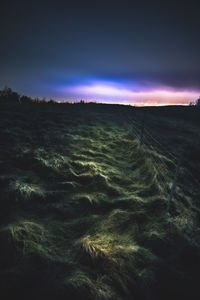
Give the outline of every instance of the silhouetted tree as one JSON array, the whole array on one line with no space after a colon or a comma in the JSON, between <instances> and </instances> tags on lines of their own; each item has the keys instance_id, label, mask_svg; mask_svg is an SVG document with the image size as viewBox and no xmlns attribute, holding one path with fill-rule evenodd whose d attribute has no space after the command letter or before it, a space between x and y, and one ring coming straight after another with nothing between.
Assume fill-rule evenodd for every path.
<instances>
[{"instance_id":1,"label":"silhouetted tree","mask_svg":"<svg viewBox=\"0 0 200 300\"><path fill-rule=\"evenodd\" d=\"M200 98L198 98L195 103L195 105L200 107Z\"/></svg>"},{"instance_id":2,"label":"silhouetted tree","mask_svg":"<svg viewBox=\"0 0 200 300\"><path fill-rule=\"evenodd\" d=\"M11 88L5 87L4 89L0 91L0 99L10 101L19 101L17 102L21 103L20 100L20 95L12 90Z\"/></svg>"}]
</instances>

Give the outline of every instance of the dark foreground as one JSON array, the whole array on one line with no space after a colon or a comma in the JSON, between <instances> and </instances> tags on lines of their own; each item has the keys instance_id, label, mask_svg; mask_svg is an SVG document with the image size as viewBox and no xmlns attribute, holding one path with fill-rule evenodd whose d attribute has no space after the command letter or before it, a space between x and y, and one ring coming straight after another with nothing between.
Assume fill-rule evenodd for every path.
<instances>
[{"instance_id":1,"label":"dark foreground","mask_svg":"<svg viewBox=\"0 0 200 300\"><path fill-rule=\"evenodd\" d=\"M199 156L200 142L200 109L192 107L135 108L115 105L32 103L28 101L18 102L0 99L0 134L1 138L0 159L0 299L50 299L123 300L134 299L139 300L200 299L199 281L200 275L200 209L199 200L200 160ZM182 152L182 159L176 189L169 213L166 212L168 196L176 167L177 159ZM141 126L144 121L144 133L141 138Z\"/></svg>"}]
</instances>

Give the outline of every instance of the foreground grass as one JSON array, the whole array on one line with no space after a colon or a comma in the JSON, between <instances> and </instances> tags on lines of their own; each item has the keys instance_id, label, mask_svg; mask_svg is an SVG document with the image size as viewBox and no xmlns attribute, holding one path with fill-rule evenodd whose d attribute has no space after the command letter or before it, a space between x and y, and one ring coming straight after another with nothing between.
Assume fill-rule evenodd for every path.
<instances>
[{"instance_id":1,"label":"foreground grass","mask_svg":"<svg viewBox=\"0 0 200 300\"><path fill-rule=\"evenodd\" d=\"M174 145L179 144L180 139L178 121L181 125L182 117L178 113L181 108L169 115L166 108L157 112L157 118L151 114L151 110L126 108L117 106L89 105L26 104L20 105L2 103L0 126L2 141L0 156L1 220L0 227L0 294L3 299L12 299L17 296L23 299L103 299L107 300L134 299L199 299L198 281L200 262L199 250L200 244L198 189L197 185L199 160L193 155L200 145L197 141L192 147L190 141L194 135L199 137L198 126L193 120L188 120L188 127L182 130L182 139L185 143L182 149L185 154L184 159L189 165L183 164L175 197L171 209L171 215L166 213L167 199L176 163L165 154L141 144L127 125L126 118L121 118L127 113L138 122L144 117L159 136L174 149ZM188 183L187 189L184 182Z\"/></svg>"}]
</instances>

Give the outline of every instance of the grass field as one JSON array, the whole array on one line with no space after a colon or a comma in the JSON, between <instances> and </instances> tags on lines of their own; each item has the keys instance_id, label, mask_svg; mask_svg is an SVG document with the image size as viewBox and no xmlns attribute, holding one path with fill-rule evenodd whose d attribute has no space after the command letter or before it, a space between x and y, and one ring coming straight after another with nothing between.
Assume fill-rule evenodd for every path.
<instances>
[{"instance_id":1,"label":"grass field","mask_svg":"<svg viewBox=\"0 0 200 300\"><path fill-rule=\"evenodd\" d=\"M66 104L19 102L0 99L0 134L1 138L0 157L0 293L1 299L47 299L124 300L133 299L140 300L199 299L200 253L200 191L199 187L200 175L200 109L196 107L183 107L137 108L129 106L94 104ZM181 152L182 160L175 194L168 214L167 201L177 162ZM157 144L144 132L143 144L140 144L140 123L145 120L145 129L156 138ZM136 123L137 131L132 127L131 119Z\"/></svg>"}]
</instances>

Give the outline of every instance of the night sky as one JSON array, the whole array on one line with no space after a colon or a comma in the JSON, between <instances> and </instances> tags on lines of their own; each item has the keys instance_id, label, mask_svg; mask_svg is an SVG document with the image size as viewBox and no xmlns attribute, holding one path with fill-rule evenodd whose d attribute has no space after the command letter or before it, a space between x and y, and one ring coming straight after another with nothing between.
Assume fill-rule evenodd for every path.
<instances>
[{"instance_id":1,"label":"night sky","mask_svg":"<svg viewBox=\"0 0 200 300\"><path fill-rule=\"evenodd\" d=\"M195 100L200 94L200 8L197 1L125 1L75 1L68 0L46 1L8 1L1 3L0 12L0 89L6 85L22 94L71 101L79 100L123 103L140 105L185 104Z\"/></svg>"}]
</instances>

